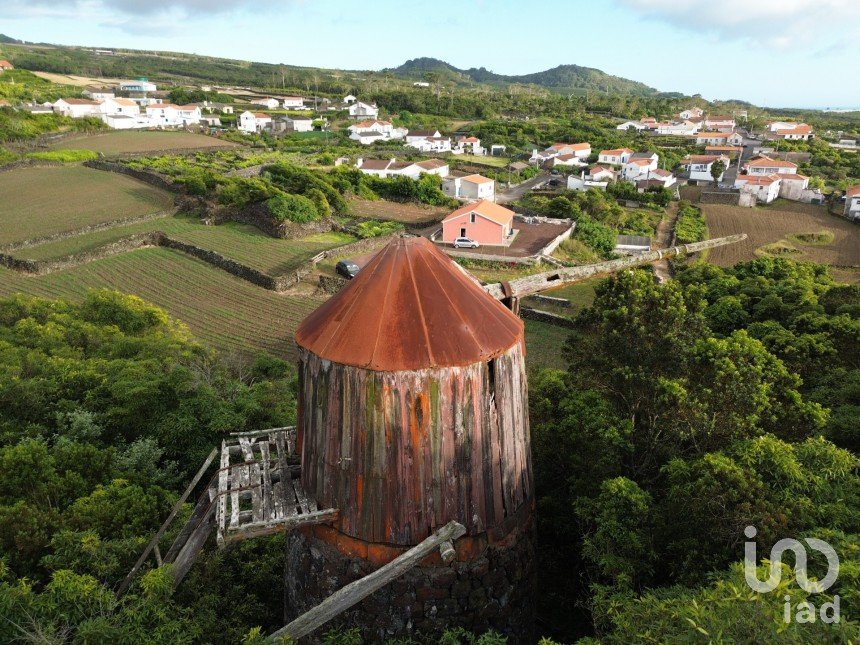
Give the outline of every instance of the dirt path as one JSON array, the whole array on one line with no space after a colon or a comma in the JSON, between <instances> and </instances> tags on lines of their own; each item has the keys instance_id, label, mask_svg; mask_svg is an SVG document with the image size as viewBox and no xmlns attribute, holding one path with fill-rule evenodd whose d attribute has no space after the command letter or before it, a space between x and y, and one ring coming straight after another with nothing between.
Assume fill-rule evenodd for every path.
<instances>
[{"instance_id":1,"label":"dirt path","mask_svg":"<svg viewBox=\"0 0 860 645\"><path fill-rule=\"evenodd\" d=\"M655 249L664 249L669 247L674 229L678 218L678 202L672 201L668 206L666 214L658 225L654 245ZM659 283L663 283L671 279L671 270L668 260L663 259L653 263L654 273Z\"/></svg>"}]
</instances>

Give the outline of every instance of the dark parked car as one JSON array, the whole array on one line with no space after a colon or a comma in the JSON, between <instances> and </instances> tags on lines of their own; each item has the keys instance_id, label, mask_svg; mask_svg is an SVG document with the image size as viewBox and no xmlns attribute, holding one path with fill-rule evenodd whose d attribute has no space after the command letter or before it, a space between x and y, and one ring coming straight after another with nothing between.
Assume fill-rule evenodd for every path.
<instances>
[{"instance_id":1,"label":"dark parked car","mask_svg":"<svg viewBox=\"0 0 860 645\"><path fill-rule=\"evenodd\" d=\"M353 262L348 260L340 260L336 266L336 272L340 275L348 279L354 278L360 270L359 266Z\"/></svg>"},{"instance_id":2,"label":"dark parked car","mask_svg":"<svg viewBox=\"0 0 860 645\"><path fill-rule=\"evenodd\" d=\"M554 187L560 185L561 182L559 180L555 179L551 179L548 183L549 186L553 186Z\"/></svg>"}]
</instances>

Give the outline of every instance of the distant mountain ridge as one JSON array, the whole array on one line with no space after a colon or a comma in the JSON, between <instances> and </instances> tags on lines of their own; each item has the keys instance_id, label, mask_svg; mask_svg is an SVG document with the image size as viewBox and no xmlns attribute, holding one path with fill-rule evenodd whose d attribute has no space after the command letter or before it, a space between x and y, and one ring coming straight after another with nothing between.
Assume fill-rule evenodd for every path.
<instances>
[{"instance_id":1,"label":"distant mountain ridge","mask_svg":"<svg viewBox=\"0 0 860 645\"><path fill-rule=\"evenodd\" d=\"M409 60L396 68L385 70L399 76L421 80L429 73L439 74L440 80L465 81L494 85L515 84L533 84L552 91L591 90L622 94L642 95L643 96L661 94L658 90L640 82L608 74L598 69L569 64L561 65L544 71L522 75L503 75L492 72L483 67L479 68L460 69L442 60L424 57Z\"/></svg>"}]
</instances>

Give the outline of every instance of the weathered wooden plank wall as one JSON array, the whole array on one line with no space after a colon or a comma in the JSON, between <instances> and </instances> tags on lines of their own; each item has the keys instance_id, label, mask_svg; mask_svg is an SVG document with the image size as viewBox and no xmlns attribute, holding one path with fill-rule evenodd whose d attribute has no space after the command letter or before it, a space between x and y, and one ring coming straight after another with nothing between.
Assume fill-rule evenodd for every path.
<instances>
[{"instance_id":1,"label":"weathered wooden plank wall","mask_svg":"<svg viewBox=\"0 0 860 645\"><path fill-rule=\"evenodd\" d=\"M532 496L532 478L527 407L527 386L521 342L491 361L460 367L394 372L378 372L331 363L301 348L300 375L299 447L302 453L302 484L321 506L341 509L337 526L343 533L366 541L402 545L415 545L452 519L463 523L472 536L498 526Z\"/></svg>"}]
</instances>

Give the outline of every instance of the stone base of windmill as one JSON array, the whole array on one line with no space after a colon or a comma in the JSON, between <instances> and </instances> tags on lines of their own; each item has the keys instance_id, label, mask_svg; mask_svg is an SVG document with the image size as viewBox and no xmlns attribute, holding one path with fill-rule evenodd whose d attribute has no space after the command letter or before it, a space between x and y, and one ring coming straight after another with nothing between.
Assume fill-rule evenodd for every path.
<instances>
[{"instance_id":1,"label":"stone base of windmill","mask_svg":"<svg viewBox=\"0 0 860 645\"><path fill-rule=\"evenodd\" d=\"M464 537L457 541L457 558L447 566L436 554L348 610L317 631L319 636L332 627L359 628L365 638L372 641L412 635L437 635L450 628L461 627L479 634L491 629L509 637L509 643L533 642L535 586L535 541L533 524L529 522L497 541L486 535ZM289 621L314 607L343 586L368 574L392 558L391 547L361 543L328 527L317 526L287 535L286 543L285 598L285 621Z\"/></svg>"}]
</instances>

